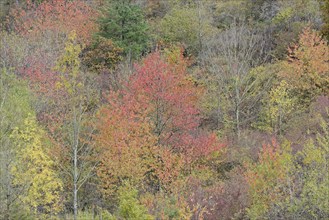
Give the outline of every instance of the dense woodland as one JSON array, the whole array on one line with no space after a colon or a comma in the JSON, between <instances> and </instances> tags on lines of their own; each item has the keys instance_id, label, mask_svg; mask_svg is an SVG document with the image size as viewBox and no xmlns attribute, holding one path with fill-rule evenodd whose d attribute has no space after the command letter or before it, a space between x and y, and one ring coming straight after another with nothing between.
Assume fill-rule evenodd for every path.
<instances>
[{"instance_id":1,"label":"dense woodland","mask_svg":"<svg viewBox=\"0 0 329 220\"><path fill-rule=\"evenodd\" d=\"M163 219L223 220L230 219L329 219L329 17L329 0L0 0L0 219L9 220L51 219L100 220L129 219L134 220Z\"/></svg>"}]
</instances>

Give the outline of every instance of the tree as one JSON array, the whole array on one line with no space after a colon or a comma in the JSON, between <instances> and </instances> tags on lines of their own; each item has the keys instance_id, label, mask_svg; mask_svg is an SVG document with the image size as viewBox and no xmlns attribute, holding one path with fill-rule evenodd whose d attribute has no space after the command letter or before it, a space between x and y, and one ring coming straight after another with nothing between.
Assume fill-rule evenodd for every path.
<instances>
[{"instance_id":1,"label":"tree","mask_svg":"<svg viewBox=\"0 0 329 220\"><path fill-rule=\"evenodd\" d=\"M182 7L176 6L161 19L160 24L157 23L153 25L160 26L155 29L160 31L161 35L165 42L170 43L180 43L184 45L189 53L197 55L199 51L202 51L205 41L206 37L210 35L211 31L211 18L207 14L206 7L202 3L202 1L198 1L192 6L184 6Z\"/></svg>"},{"instance_id":2,"label":"tree","mask_svg":"<svg viewBox=\"0 0 329 220\"><path fill-rule=\"evenodd\" d=\"M320 115L315 115L315 119L318 123L315 131L313 127L308 140L303 142L303 146L299 149L294 148L295 154L290 147L289 142L282 144L280 148L273 144L274 148L270 146L264 148L260 154L258 163L248 164L246 175L246 179L249 185L249 194L251 197L251 202L250 207L246 210L250 219L266 218L271 219L277 217L287 219L294 219L327 218L329 214L327 196L328 198L328 189L329 184L328 179L328 123L327 118L328 112L324 118Z\"/></svg>"},{"instance_id":3,"label":"tree","mask_svg":"<svg viewBox=\"0 0 329 220\"><path fill-rule=\"evenodd\" d=\"M151 220L155 218L147 213L147 209L137 200L138 191L126 183L124 186L120 187L119 192L119 206L118 210L119 216L125 219L148 220Z\"/></svg>"},{"instance_id":4,"label":"tree","mask_svg":"<svg viewBox=\"0 0 329 220\"><path fill-rule=\"evenodd\" d=\"M67 183L66 187L72 190L72 201L74 213L74 219L77 219L78 207L78 192L83 185L93 174L95 164L95 160L90 159L93 152L93 144L91 140L94 129L90 122L95 109L96 93L90 79L81 73L79 55L82 49L80 44L77 42L76 33L71 32L62 55L58 60L55 69L59 75L59 79L56 84L57 94L61 94L66 99L57 99L55 103L58 112L52 112L60 115L51 115L48 121L48 128L52 138L57 144L57 152L55 153L61 161L61 165L62 171Z\"/></svg>"},{"instance_id":5,"label":"tree","mask_svg":"<svg viewBox=\"0 0 329 220\"><path fill-rule=\"evenodd\" d=\"M122 60L122 54L123 50L120 48L115 46L111 39L107 39L102 37L98 37L95 42L87 46L87 47L83 49L82 54L82 63L86 66L92 71L96 71L98 73L108 72L112 70L116 69L117 64Z\"/></svg>"},{"instance_id":6,"label":"tree","mask_svg":"<svg viewBox=\"0 0 329 220\"><path fill-rule=\"evenodd\" d=\"M59 36L62 32L67 35L72 31L76 31L78 35L78 39L84 43L91 41L92 34L97 30L97 26L93 20L97 17L97 11L81 0L72 1L58 0L53 0L49 1L44 1L39 4L28 0L26 6L19 6L12 8L12 9L9 15L9 20L7 21L9 28L24 36L35 36L46 35L50 32L53 32Z\"/></svg>"},{"instance_id":7,"label":"tree","mask_svg":"<svg viewBox=\"0 0 329 220\"><path fill-rule=\"evenodd\" d=\"M216 23L216 27L222 30L224 30L229 27L229 26L235 22L245 21L248 12L248 8L245 0L236 0L234 1L226 0L224 1L214 1L215 10L214 11L214 23Z\"/></svg>"},{"instance_id":8,"label":"tree","mask_svg":"<svg viewBox=\"0 0 329 220\"><path fill-rule=\"evenodd\" d=\"M21 127L24 121L28 116L29 114L33 114L33 109L31 103L31 94L27 88L27 83L22 80L17 78L12 72L4 68L0 71L0 201L1 199L0 208L0 218L8 219L17 218L23 218L26 213L23 207L19 202L18 198L20 195L20 188L14 187L13 182L14 177L12 173L12 168L17 161L16 155L19 150L13 139L10 137L16 127Z\"/></svg>"},{"instance_id":9,"label":"tree","mask_svg":"<svg viewBox=\"0 0 329 220\"><path fill-rule=\"evenodd\" d=\"M121 0L119 1L109 1L102 15L99 20L100 29L98 34L101 36L112 40L117 47L123 48L125 54L133 58L137 58L143 51L144 53L147 46L148 38L147 32L148 28L147 24L144 18L143 12L138 6L133 4L128 0Z\"/></svg>"},{"instance_id":10,"label":"tree","mask_svg":"<svg viewBox=\"0 0 329 220\"><path fill-rule=\"evenodd\" d=\"M24 65L24 58L26 57L27 45L24 38L21 37L14 33L9 33L1 30L0 35L0 66L1 68L14 69L17 71L19 69Z\"/></svg>"},{"instance_id":11,"label":"tree","mask_svg":"<svg viewBox=\"0 0 329 220\"><path fill-rule=\"evenodd\" d=\"M265 122L264 129L269 131L275 134L279 134L281 135L284 130L284 127L287 123L287 119L288 121L291 116L292 111L293 113L295 100L291 96L291 91L287 82L283 80L277 87L272 88L267 98L263 100L265 108L263 114L264 112L264 118Z\"/></svg>"},{"instance_id":12,"label":"tree","mask_svg":"<svg viewBox=\"0 0 329 220\"><path fill-rule=\"evenodd\" d=\"M324 95L329 93L329 68L328 64L329 48L326 41L321 39L318 33L306 27L300 36L298 44L295 45L288 49L289 54L288 58L282 65L282 71L280 71L279 76L286 81L292 88L294 95L298 97L301 104L308 105L316 97L320 95Z\"/></svg>"},{"instance_id":13,"label":"tree","mask_svg":"<svg viewBox=\"0 0 329 220\"><path fill-rule=\"evenodd\" d=\"M101 109L98 119L98 133L96 137L100 153L100 164L98 170L98 175L101 180L101 184L106 193L113 194L116 185L121 185L123 180L127 180L136 185L143 185L156 192L162 189L170 191L183 170L190 172L193 166L200 160L221 149L223 144L219 144L216 136L197 129L200 123L199 112L197 106L198 96L201 91L194 83L185 72L186 64L180 52L169 55L167 60L157 52L147 56L140 65L136 65L136 70L130 78L127 84L117 92L113 92L108 98L108 104Z\"/></svg>"},{"instance_id":14,"label":"tree","mask_svg":"<svg viewBox=\"0 0 329 220\"><path fill-rule=\"evenodd\" d=\"M180 50L170 54L167 59L161 57L159 51L149 55L143 60L142 65L136 65L136 72L130 78L128 86L130 94L142 94L148 97L147 103L151 110L149 115L154 127L153 133L157 135L159 145L168 146L174 151L183 153L188 164L200 157L208 154L219 147L216 142L216 138L199 130L200 120L200 111L198 105L199 98L202 92L202 88L195 85L194 79L187 75L186 70L186 63Z\"/></svg>"},{"instance_id":15,"label":"tree","mask_svg":"<svg viewBox=\"0 0 329 220\"><path fill-rule=\"evenodd\" d=\"M329 176L328 172L329 167L328 163L329 147L328 109L328 107L326 107L327 114L323 117L317 114L316 118L318 122L318 129L314 136L307 140L302 150L295 155L296 165L296 170L295 175L298 179L300 184L295 188L296 194L294 197L294 202L292 206L288 211L298 218L304 216L308 216L305 218L329 218L328 198L329 194L328 190L329 182Z\"/></svg>"},{"instance_id":16,"label":"tree","mask_svg":"<svg viewBox=\"0 0 329 220\"><path fill-rule=\"evenodd\" d=\"M36 214L41 213L46 215L53 215L58 213L62 209L60 196L62 189L62 183L54 169L55 167L55 163L48 154L48 149L45 148L47 141L44 136L46 135L38 126L36 122L36 118L30 115L24 120L22 127L16 127L10 136L17 148L16 161L13 165L11 170L13 177L13 186L16 188L21 189L19 199L30 208L32 212Z\"/></svg>"},{"instance_id":17,"label":"tree","mask_svg":"<svg viewBox=\"0 0 329 220\"><path fill-rule=\"evenodd\" d=\"M269 21L276 15L278 8L278 1L276 0L254 0L252 1L246 1L247 11L247 16L256 21L264 22Z\"/></svg>"},{"instance_id":18,"label":"tree","mask_svg":"<svg viewBox=\"0 0 329 220\"><path fill-rule=\"evenodd\" d=\"M146 97L140 94L136 97L128 95L124 92L112 93L108 98L109 104L102 107L98 115L98 119L97 128L98 132L95 137L97 144L97 148L99 152L99 164L97 168L97 172L102 190L105 195L111 195L115 193L115 189L123 184L123 181L127 181L131 184L137 186L143 182L146 174L151 169L148 163L151 158L149 157L150 151L155 149L157 139L152 133L152 128L149 120L147 116L148 110L145 104Z\"/></svg>"},{"instance_id":19,"label":"tree","mask_svg":"<svg viewBox=\"0 0 329 220\"><path fill-rule=\"evenodd\" d=\"M322 27L322 31L321 29L322 34L326 37L327 41L329 41L329 1L327 0L320 0L321 3L322 1L321 12L322 10L322 15L324 23Z\"/></svg>"},{"instance_id":20,"label":"tree","mask_svg":"<svg viewBox=\"0 0 329 220\"><path fill-rule=\"evenodd\" d=\"M243 128L247 127L255 116L257 104L260 99L268 87L272 77L268 74L263 74L264 67L255 68L266 61L267 57L266 39L262 33L251 29L244 24L234 23L228 29L212 37L207 43L205 47L205 51L202 55L203 65L206 71L210 73L209 79L212 87L208 86L212 91L212 95L216 100L217 105L214 110L217 115L217 120L219 125L227 127L234 132L235 136L239 139ZM260 86L262 84L265 86Z\"/></svg>"},{"instance_id":21,"label":"tree","mask_svg":"<svg viewBox=\"0 0 329 220\"><path fill-rule=\"evenodd\" d=\"M246 179L249 185L249 193L251 201L250 207L247 210L247 214L250 219L255 219L264 218L274 204L278 204L288 198L288 191L280 190L288 184L292 184L291 173L290 173L293 169L293 158L291 152L290 144L288 143L280 147L277 142L273 140L271 144L265 145L264 143L262 150L259 154L259 159L258 163L250 164L247 165L247 172L245 173Z\"/></svg>"}]
</instances>

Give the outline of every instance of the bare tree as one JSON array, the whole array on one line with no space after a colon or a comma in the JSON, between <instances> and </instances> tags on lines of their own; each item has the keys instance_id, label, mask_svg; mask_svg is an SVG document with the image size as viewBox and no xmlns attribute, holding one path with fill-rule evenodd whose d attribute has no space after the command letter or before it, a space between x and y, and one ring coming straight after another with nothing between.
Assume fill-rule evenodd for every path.
<instances>
[{"instance_id":1,"label":"bare tree","mask_svg":"<svg viewBox=\"0 0 329 220\"><path fill-rule=\"evenodd\" d=\"M220 123L230 123L234 128L235 133L239 139L241 132L241 128L255 116L251 113L262 95L262 91L255 91L261 87L265 88L269 81L263 82L265 80L250 73L251 69L260 65L266 61L268 53L266 45L266 39L264 34L260 31L251 29L244 24L233 23L228 29L219 33L212 38L208 40L204 50L201 55L201 59L204 67L210 74L211 83L215 85L215 94L218 106L216 107L218 127Z\"/></svg>"}]
</instances>

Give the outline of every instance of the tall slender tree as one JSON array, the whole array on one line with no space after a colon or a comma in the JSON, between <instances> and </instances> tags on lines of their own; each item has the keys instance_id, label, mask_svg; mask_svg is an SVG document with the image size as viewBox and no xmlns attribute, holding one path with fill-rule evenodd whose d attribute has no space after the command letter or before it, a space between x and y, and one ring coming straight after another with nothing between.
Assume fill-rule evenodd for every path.
<instances>
[{"instance_id":1,"label":"tall slender tree","mask_svg":"<svg viewBox=\"0 0 329 220\"><path fill-rule=\"evenodd\" d=\"M59 120L49 121L49 123L54 123L54 125L48 125L52 128L52 137L60 146L58 153L59 159L63 162L62 166L63 174L66 174L66 182L72 181L72 188L68 187L72 190L72 201L74 213L74 219L77 219L79 202L78 197L79 190L88 179L92 176L94 168L93 160L90 160L90 156L93 152L91 139L94 129L90 125L89 121L94 112L95 108L91 103L95 101L95 90L93 90L91 82L81 71L80 66L79 54L81 53L81 45L77 43L76 32L71 32L65 47L64 52L57 62L55 69L59 75L59 80L56 85L57 88L65 98L65 100L60 99L57 108L59 108L60 115L54 116L53 118L63 117Z\"/></svg>"}]
</instances>

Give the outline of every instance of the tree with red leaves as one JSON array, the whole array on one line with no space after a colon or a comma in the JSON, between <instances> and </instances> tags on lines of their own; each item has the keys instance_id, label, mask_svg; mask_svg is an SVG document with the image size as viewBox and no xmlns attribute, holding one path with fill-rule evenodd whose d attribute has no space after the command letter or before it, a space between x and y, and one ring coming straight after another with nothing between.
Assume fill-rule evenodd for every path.
<instances>
[{"instance_id":1,"label":"tree with red leaves","mask_svg":"<svg viewBox=\"0 0 329 220\"><path fill-rule=\"evenodd\" d=\"M63 33L67 34L75 30L80 41L87 43L91 40L92 33L96 32L98 27L94 20L98 15L97 11L83 1L79 0L72 1L60 0L43 1L42 3L38 4L29 0L28 0L25 7L21 6L11 9L7 23L15 31L25 36L34 36L43 35L50 31L59 34Z\"/></svg>"},{"instance_id":2,"label":"tree with red leaves","mask_svg":"<svg viewBox=\"0 0 329 220\"><path fill-rule=\"evenodd\" d=\"M183 171L190 171L193 165L197 160L207 156L222 147L214 134L208 134L199 130L200 119L199 110L197 104L202 91L201 88L197 87L186 73L186 63L180 53L174 60L162 57L158 51L146 57L140 65L136 64L134 73L130 78L124 89L112 93L108 98L109 104L102 108L98 117L98 133L96 137L100 152L100 164L98 173L105 191L112 193L111 187L127 179L135 184L146 182L155 190L161 188L168 190Z\"/></svg>"},{"instance_id":3,"label":"tree with red leaves","mask_svg":"<svg viewBox=\"0 0 329 220\"><path fill-rule=\"evenodd\" d=\"M148 98L148 105L151 110L149 116L152 121L154 128L154 132L158 137L158 144L169 147L176 152L183 153L189 163L201 156L204 156L220 147L216 143L216 136L205 134L199 128L201 118L198 106L198 102L202 92L202 88L195 85L194 80L186 72L187 63L180 50L177 54L174 53L166 58L161 57L160 53L156 52L151 54L145 58L141 65L135 65L136 71L131 77L128 86L129 94L142 94Z\"/></svg>"}]
</instances>

